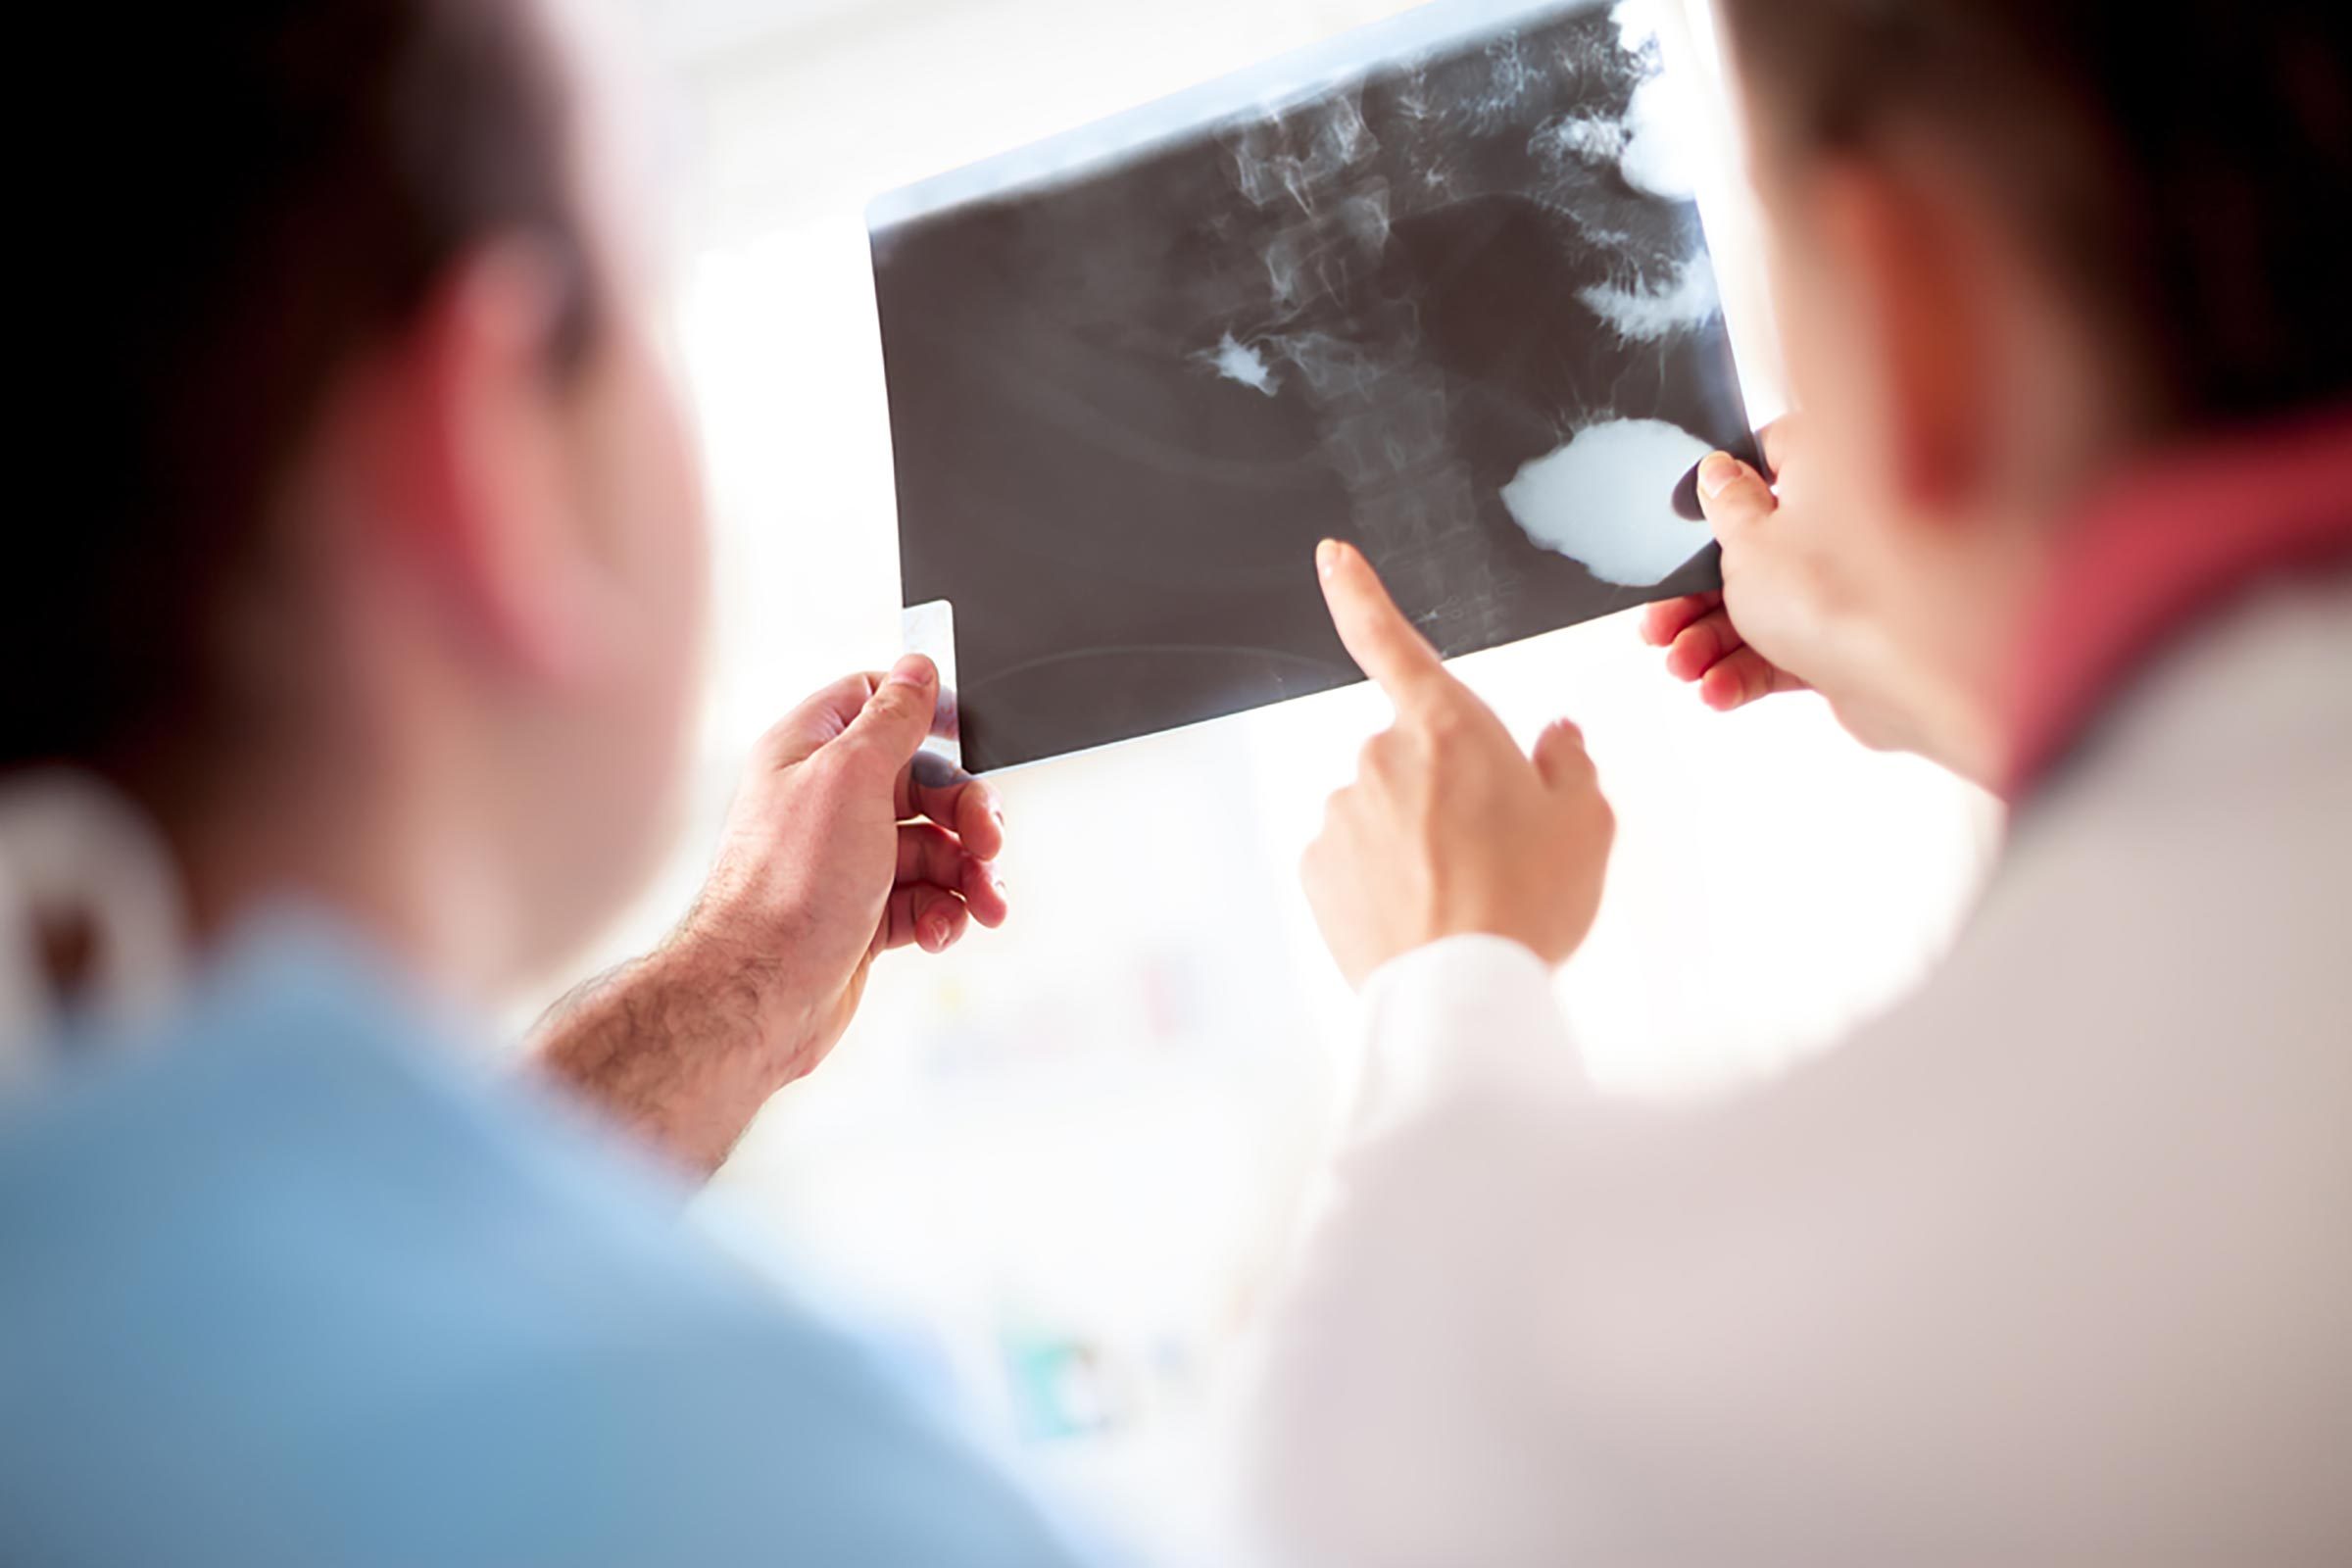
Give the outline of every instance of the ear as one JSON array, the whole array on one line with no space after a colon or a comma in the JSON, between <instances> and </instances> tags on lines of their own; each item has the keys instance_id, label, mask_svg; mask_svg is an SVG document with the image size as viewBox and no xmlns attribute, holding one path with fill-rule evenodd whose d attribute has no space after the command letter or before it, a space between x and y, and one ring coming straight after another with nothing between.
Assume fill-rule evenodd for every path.
<instances>
[{"instance_id":1,"label":"ear","mask_svg":"<svg viewBox=\"0 0 2352 1568\"><path fill-rule=\"evenodd\" d=\"M593 649L591 544L572 499L577 465L568 453L565 387L552 353L565 282L554 260L527 243L512 242L478 252L450 271L401 337L364 378L350 406L370 521L395 569L405 569L466 651L532 678L564 682L577 673Z\"/></svg>"},{"instance_id":2,"label":"ear","mask_svg":"<svg viewBox=\"0 0 2352 1568\"><path fill-rule=\"evenodd\" d=\"M1897 466L1894 478L1908 500L1930 514L1953 504L1982 480L1997 413L1986 403L1994 382L1990 361L1996 336L1978 234L1952 185L1902 163L1855 157L1828 161L1814 179L1819 230L1867 323Z\"/></svg>"}]
</instances>

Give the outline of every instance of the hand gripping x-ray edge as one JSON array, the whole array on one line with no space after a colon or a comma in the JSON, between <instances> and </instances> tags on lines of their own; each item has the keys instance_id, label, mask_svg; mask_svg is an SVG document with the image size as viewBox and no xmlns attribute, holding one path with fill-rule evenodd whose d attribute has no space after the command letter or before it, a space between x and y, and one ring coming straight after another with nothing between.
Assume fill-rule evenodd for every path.
<instances>
[{"instance_id":1,"label":"hand gripping x-ray edge","mask_svg":"<svg viewBox=\"0 0 2352 1568\"><path fill-rule=\"evenodd\" d=\"M945 784L964 771L959 717L953 602L943 599L909 607L902 612L902 652L925 656L933 662L940 675L940 689L932 729L916 759L917 777L927 784Z\"/></svg>"}]
</instances>

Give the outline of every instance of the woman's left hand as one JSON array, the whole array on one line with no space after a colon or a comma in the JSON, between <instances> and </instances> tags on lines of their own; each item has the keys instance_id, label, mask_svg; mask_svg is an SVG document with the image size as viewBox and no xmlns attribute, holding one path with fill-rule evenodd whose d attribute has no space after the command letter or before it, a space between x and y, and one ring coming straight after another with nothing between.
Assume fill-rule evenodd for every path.
<instances>
[{"instance_id":1,"label":"woman's left hand","mask_svg":"<svg viewBox=\"0 0 2352 1568\"><path fill-rule=\"evenodd\" d=\"M1523 754L1499 718L1446 670L1436 652L1395 606L1368 562L1349 546L1327 541L1318 552L1318 567L1334 621L1352 659L1395 702L1397 722L1366 746L1355 782L1333 797L1323 831L1307 853L1302 875L1324 938L1349 982L1359 986L1385 962L1451 935L1488 934L1519 942L1550 965L1562 962L1583 943L1597 912L1615 824L1578 729L1562 720L1544 731L1531 758Z\"/></svg>"}]
</instances>

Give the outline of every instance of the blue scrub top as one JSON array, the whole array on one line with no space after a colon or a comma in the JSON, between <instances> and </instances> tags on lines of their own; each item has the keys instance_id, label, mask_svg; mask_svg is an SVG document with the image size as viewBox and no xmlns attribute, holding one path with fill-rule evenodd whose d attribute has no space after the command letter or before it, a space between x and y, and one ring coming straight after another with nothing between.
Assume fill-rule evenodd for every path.
<instances>
[{"instance_id":1,"label":"blue scrub top","mask_svg":"<svg viewBox=\"0 0 2352 1568\"><path fill-rule=\"evenodd\" d=\"M680 1226L683 1192L566 1107L459 1050L403 989L347 946L282 925L240 946L153 1036L78 1052L29 1098L0 1102L0 1561L11 1565L555 1564L1062 1565L1079 1560L1063 1532L897 1372L846 1332L740 1268Z\"/></svg>"}]
</instances>

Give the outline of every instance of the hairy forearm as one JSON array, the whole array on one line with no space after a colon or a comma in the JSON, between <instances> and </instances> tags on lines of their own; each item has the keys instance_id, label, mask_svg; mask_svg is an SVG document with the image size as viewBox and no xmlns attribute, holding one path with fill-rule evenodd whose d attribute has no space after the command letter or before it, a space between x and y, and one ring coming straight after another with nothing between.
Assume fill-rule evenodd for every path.
<instances>
[{"instance_id":1,"label":"hairy forearm","mask_svg":"<svg viewBox=\"0 0 2352 1568\"><path fill-rule=\"evenodd\" d=\"M697 1174L709 1175L724 1160L763 1103L802 1071L798 1031L777 1026L764 977L754 965L683 941L621 966L579 987L551 1009L534 1032L535 1055L542 1068L616 1122Z\"/></svg>"}]
</instances>

